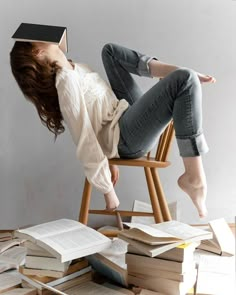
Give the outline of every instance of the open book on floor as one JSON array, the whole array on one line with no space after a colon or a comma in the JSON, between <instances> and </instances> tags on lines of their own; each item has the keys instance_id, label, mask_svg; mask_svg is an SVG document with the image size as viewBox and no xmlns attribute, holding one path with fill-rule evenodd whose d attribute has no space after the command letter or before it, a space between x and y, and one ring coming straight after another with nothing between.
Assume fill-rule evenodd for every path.
<instances>
[{"instance_id":1,"label":"open book on floor","mask_svg":"<svg viewBox=\"0 0 236 295\"><path fill-rule=\"evenodd\" d=\"M122 237L126 237L135 240L140 241L149 245L156 246L161 245L181 242L182 243L186 243L198 241L206 239L211 239L213 234L207 231L190 226L190 225L173 220L174 221L169 221L157 224L147 225L136 223L123 223L130 229L121 231L118 236L122 239Z\"/></svg>"},{"instance_id":2,"label":"open book on floor","mask_svg":"<svg viewBox=\"0 0 236 295\"><path fill-rule=\"evenodd\" d=\"M96 271L115 282L123 286L127 286L127 266L125 262L125 255L127 251L127 243L121 239L115 238L112 241L111 247L105 250L95 254L87 256L89 262Z\"/></svg>"},{"instance_id":3,"label":"open book on floor","mask_svg":"<svg viewBox=\"0 0 236 295\"><path fill-rule=\"evenodd\" d=\"M207 240L203 240L199 246L197 247L200 249L215 253L224 256L231 256L235 255L235 238L229 226L223 217L209 222L209 229L213 234L213 239Z\"/></svg>"},{"instance_id":4,"label":"open book on floor","mask_svg":"<svg viewBox=\"0 0 236 295\"><path fill-rule=\"evenodd\" d=\"M19 229L14 232L14 236L17 237L29 240L32 242L45 249L61 260L61 262L65 262L71 260L89 255L103 250L111 245L111 240L105 236L93 229L85 225L74 220L64 219L53 221L34 226L24 229Z\"/></svg>"}]
</instances>

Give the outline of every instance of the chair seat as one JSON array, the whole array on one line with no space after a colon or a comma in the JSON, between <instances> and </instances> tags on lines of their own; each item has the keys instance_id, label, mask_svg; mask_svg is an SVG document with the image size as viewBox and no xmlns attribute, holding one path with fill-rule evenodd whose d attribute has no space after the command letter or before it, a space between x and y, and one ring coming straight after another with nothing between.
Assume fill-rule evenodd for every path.
<instances>
[{"instance_id":1,"label":"chair seat","mask_svg":"<svg viewBox=\"0 0 236 295\"><path fill-rule=\"evenodd\" d=\"M136 159L131 159L117 158L109 159L109 163L113 165L127 166L140 167L160 168L164 168L169 166L171 162L167 161L156 161L154 157L149 157L149 159L146 158L148 157L141 157Z\"/></svg>"}]
</instances>

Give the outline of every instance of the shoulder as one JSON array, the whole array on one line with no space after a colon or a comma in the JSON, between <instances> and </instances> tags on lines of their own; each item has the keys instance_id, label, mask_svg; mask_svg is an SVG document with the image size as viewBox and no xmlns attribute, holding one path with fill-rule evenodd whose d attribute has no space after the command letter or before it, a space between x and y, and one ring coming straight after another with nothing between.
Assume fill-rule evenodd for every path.
<instances>
[{"instance_id":1,"label":"shoulder","mask_svg":"<svg viewBox=\"0 0 236 295\"><path fill-rule=\"evenodd\" d=\"M78 79L78 74L77 76L76 71L64 68L60 69L57 72L55 80L55 84L56 88L59 88L61 86L71 85L75 83Z\"/></svg>"},{"instance_id":2,"label":"shoulder","mask_svg":"<svg viewBox=\"0 0 236 295\"><path fill-rule=\"evenodd\" d=\"M88 73L93 72L93 71L89 65L85 63L75 63L75 69L79 71L81 70L86 73Z\"/></svg>"}]
</instances>

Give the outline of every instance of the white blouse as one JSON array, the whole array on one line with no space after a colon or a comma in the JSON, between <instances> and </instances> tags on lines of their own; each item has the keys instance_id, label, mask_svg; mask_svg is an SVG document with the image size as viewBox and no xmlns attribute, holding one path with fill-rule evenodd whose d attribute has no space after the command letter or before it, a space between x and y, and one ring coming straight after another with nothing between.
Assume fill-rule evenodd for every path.
<instances>
[{"instance_id":1,"label":"white blouse","mask_svg":"<svg viewBox=\"0 0 236 295\"><path fill-rule=\"evenodd\" d=\"M76 63L73 70L65 68L60 69L57 73L56 78L56 85L61 113L76 145L76 155L83 165L87 179L91 183L100 191L104 194L113 190L113 185L111 181L111 175L109 167L108 158L119 157L118 150L118 144L120 136L120 131L118 121L122 114L128 107L128 102L124 99L118 100L110 86L107 82L102 79L98 73L93 71L85 64Z\"/></svg>"}]
</instances>

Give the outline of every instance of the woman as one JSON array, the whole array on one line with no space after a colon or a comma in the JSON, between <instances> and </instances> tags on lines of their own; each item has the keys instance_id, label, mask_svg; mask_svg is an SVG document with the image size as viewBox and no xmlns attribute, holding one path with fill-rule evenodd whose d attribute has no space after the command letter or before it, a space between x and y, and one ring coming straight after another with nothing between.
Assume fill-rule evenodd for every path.
<instances>
[{"instance_id":1,"label":"woman","mask_svg":"<svg viewBox=\"0 0 236 295\"><path fill-rule=\"evenodd\" d=\"M197 73L192 70L163 63L156 58L119 45L110 43L105 45L102 50L102 58L110 85L86 65L69 61L57 45L38 42L16 42L10 54L12 72L25 97L31 101L36 107L41 120L56 136L64 131L63 121L67 124L77 148L76 154L83 164L86 176L91 183L104 194L107 210L115 210L120 203L113 188L119 177L119 172L116 166L109 167L108 158L118 157L135 158L142 156L151 149L158 136L173 117L175 130L178 145L185 169L184 173L178 180L179 186L189 195L197 209L200 217L206 216L207 212L205 203L207 188L206 180L202 162L201 154L206 153L208 149L202 130L201 89L201 83L212 83L216 81L213 77ZM141 76L163 78L144 94L131 76L131 73Z\"/></svg>"}]
</instances>

